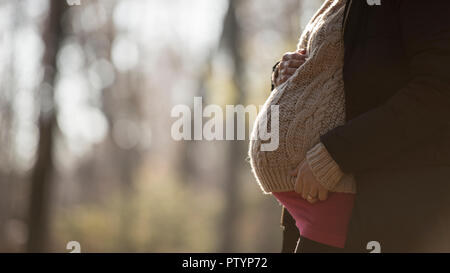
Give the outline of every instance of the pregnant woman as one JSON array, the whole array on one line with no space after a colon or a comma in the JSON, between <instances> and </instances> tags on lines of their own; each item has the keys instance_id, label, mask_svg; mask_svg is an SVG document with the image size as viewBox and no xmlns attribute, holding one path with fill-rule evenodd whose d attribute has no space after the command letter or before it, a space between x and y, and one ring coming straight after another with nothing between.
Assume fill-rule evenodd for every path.
<instances>
[{"instance_id":1,"label":"pregnant woman","mask_svg":"<svg viewBox=\"0 0 450 273\"><path fill-rule=\"evenodd\" d=\"M335 91L322 95L327 90L341 90L328 87L329 75L336 64L330 56L339 56L340 49L328 50L329 42L336 38L326 25L331 23L335 9L329 8L340 4L334 1L327 1L311 21L300 40L300 47L306 47L307 51L287 54L274 72L272 93L266 104L278 104L280 109L280 148L272 152L258 152L259 142L251 142L252 165L258 181L266 194L270 192L283 203L283 252L291 252L297 242L297 252L309 252L330 251L331 240L324 241L326 235L334 234L343 228L353 202L343 199L345 192L337 189L352 184L345 178L351 176L358 183L344 252L367 252L368 242L377 243L381 252L450 252L450 246L450 133L450 22L448 18L449 0L404 0L374 1L347 0L342 22L345 35L343 75L345 86L345 124L332 128L334 118L341 118L339 111L341 100L327 100ZM298 198L285 196L292 190L313 203L318 199L325 199L329 190L328 200L310 206ZM288 179L287 170L298 161L300 165L297 178ZM316 136L317 124L321 125L320 142ZM321 211L319 205L330 205ZM257 130L265 122L259 122ZM265 108L266 115L271 113ZM318 66L322 71L315 71Z\"/></svg>"},{"instance_id":2,"label":"pregnant woman","mask_svg":"<svg viewBox=\"0 0 450 273\"><path fill-rule=\"evenodd\" d=\"M342 68L344 59L344 50L342 24L345 20L345 0L326 0L307 25L299 40L297 53L286 55L278 68L283 75L264 105L255 122L249 149L249 153L252 170L264 194L272 194L292 215L300 232L300 236L296 252L340 252L345 246L347 229L352 211L356 187L353 175L343 173L320 142L321 135L345 122L345 101ZM259 134L272 114L271 110L274 105L278 106L279 122L279 147L274 151L262 151Z\"/></svg>"}]
</instances>

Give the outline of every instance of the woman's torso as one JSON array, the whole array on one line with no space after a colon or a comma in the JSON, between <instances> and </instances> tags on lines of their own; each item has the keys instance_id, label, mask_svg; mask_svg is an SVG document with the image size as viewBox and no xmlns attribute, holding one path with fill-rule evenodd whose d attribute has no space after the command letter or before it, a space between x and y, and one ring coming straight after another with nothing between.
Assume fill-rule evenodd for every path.
<instances>
[{"instance_id":1,"label":"woman's torso","mask_svg":"<svg viewBox=\"0 0 450 273\"><path fill-rule=\"evenodd\" d=\"M315 22L310 22L309 29L307 27L308 36L302 35L299 45L304 44L308 45L309 58L305 62L286 83L280 86L272 92L258 116L252 135L254 135L262 125L258 122L265 119L270 120L272 114L270 106L279 106L279 147L274 151L262 151L260 140L251 141L249 153L253 166L257 166L256 173L271 172L278 168L280 170L276 176L286 180L280 182L293 187L292 181L288 174L291 169L296 167L304 158L307 151L319 142L319 137L331 129L344 123L345 119L345 107L342 69L344 55L342 35L342 22L345 0L334 0L325 3L332 3L322 16L317 16Z\"/></svg>"}]
</instances>

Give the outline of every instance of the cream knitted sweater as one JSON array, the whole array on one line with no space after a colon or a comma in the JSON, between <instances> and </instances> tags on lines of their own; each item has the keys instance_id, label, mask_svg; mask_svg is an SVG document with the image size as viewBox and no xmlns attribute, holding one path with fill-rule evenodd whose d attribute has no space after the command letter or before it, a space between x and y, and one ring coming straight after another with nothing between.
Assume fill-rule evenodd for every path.
<instances>
[{"instance_id":1,"label":"cream knitted sweater","mask_svg":"<svg viewBox=\"0 0 450 273\"><path fill-rule=\"evenodd\" d=\"M284 83L273 90L258 115L253 128L249 149L249 154L252 171L264 193L287 191L294 190L295 178L289 174L294 169L305 159L309 163L316 177L329 191L355 193L357 189L353 175L342 173L337 165L320 142L320 136L345 122L345 102L343 78L342 72L344 52L342 32L342 23L345 6L345 0L326 0L307 25L301 36L297 48L307 48L308 57L303 65ZM258 133L262 126L267 126L271 130L266 120L270 120L272 105L279 105L279 147L274 151L263 151Z\"/></svg>"}]
</instances>

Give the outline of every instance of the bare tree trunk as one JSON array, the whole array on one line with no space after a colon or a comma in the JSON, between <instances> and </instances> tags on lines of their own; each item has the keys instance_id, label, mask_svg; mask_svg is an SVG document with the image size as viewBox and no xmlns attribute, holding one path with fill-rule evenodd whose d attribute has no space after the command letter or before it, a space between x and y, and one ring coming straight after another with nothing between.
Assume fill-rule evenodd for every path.
<instances>
[{"instance_id":1,"label":"bare tree trunk","mask_svg":"<svg viewBox=\"0 0 450 273\"><path fill-rule=\"evenodd\" d=\"M139 98L140 86L142 78L134 77L138 72L137 68L134 72L123 72L115 71L116 75L116 84L103 91L102 96L103 111L111 129L109 133L109 145L108 149L115 159L111 163L115 168L116 174L118 178L121 205L117 215L120 217L120 223L118 229L117 248L124 252L131 252L135 251L132 240L132 232L135 216L135 212L131 201L134 193L133 182L133 174L140 160L141 156L137 147L123 148L114 140L113 134L114 126L117 126L117 121L121 119L121 114L132 121L137 121L143 115ZM108 21L105 32L109 42L106 52L108 52L107 58L110 59L111 46L117 33L112 22L112 15L115 4L111 3L110 14L111 21ZM124 89L127 94L126 98L119 98L113 94L123 92Z\"/></svg>"},{"instance_id":2,"label":"bare tree trunk","mask_svg":"<svg viewBox=\"0 0 450 273\"><path fill-rule=\"evenodd\" d=\"M242 165L245 160L244 148L241 141L236 141L236 130L237 126L236 121L236 117L234 114L235 136L235 140L230 142L228 152L226 164L227 164L224 180L225 190L225 209L223 217L222 229L222 234L220 252L232 252L235 250L237 235L237 226L239 215L239 198L238 193L239 183L239 175ZM244 62L240 50L242 46L241 32L236 13L238 0L229 0L229 8L225 20L222 42L230 52L233 63L233 80L235 88L234 105L243 104L245 101L245 95L243 91L243 68Z\"/></svg>"},{"instance_id":3,"label":"bare tree trunk","mask_svg":"<svg viewBox=\"0 0 450 273\"><path fill-rule=\"evenodd\" d=\"M41 105L39 120L39 139L36 162L31 177L31 194L29 208L29 233L27 247L27 252L47 252L49 235L49 214L52 180L52 174L54 169L53 162L53 133L56 119L54 107L54 96L53 87L55 82L56 72L56 56L62 40L63 32L61 22L62 17L65 7L65 1L57 0L52 0L50 3L50 9L46 26L44 33L45 51L43 59L43 63L45 67L44 82L39 91L40 107Z\"/></svg>"}]
</instances>

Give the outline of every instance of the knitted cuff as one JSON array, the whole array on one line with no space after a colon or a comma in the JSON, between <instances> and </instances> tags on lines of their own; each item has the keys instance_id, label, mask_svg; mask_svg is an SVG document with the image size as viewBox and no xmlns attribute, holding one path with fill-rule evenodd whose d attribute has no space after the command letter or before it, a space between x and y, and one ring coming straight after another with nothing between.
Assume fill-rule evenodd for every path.
<instances>
[{"instance_id":1,"label":"knitted cuff","mask_svg":"<svg viewBox=\"0 0 450 273\"><path fill-rule=\"evenodd\" d=\"M344 174L337 163L334 160L328 152L326 148L323 143L319 143L307 152L306 159L315 177L321 185L322 184L327 190L332 190L340 180Z\"/></svg>"}]
</instances>

